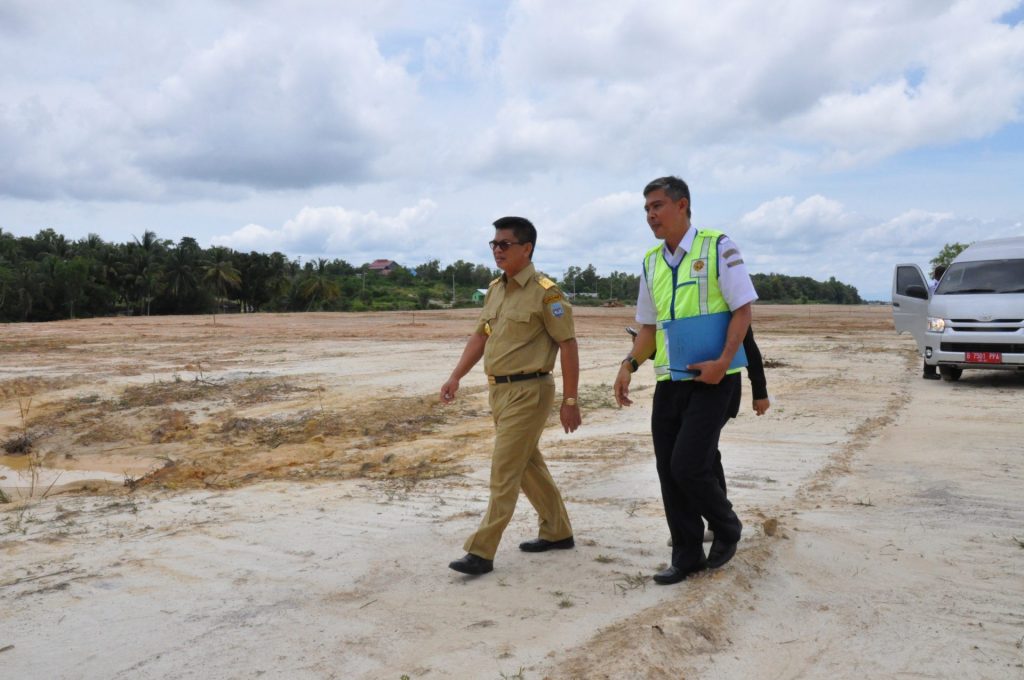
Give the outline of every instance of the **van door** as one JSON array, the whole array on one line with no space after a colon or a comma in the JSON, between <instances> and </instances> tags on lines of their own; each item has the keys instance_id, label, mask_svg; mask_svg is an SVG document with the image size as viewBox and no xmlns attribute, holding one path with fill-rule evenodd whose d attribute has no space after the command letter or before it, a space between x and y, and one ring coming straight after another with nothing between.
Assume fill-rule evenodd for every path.
<instances>
[{"instance_id":1,"label":"van door","mask_svg":"<svg viewBox=\"0 0 1024 680\"><path fill-rule=\"evenodd\" d=\"M916 264L901 264L896 266L893 277L892 298L894 325L898 333L909 332L917 343L919 352L924 352L928 305L931 297L931 291L922 271Z\"/></svg>"}]
</instances>

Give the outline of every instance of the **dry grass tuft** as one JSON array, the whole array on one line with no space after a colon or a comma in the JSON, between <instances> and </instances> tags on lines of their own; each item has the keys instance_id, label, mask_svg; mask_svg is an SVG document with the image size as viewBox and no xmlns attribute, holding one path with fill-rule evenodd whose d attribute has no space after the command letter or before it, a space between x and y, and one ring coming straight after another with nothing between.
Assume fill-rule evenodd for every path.
<instances>
[{"instance_id":1,"label":"dry grass tuft","mask_svg":"<svg viewBox=\"0 0 1024 680\"><path fill-rule=\"evenodd\" d=\"M5 441L1 446L7 455L24 455L32 452L32 436L28 434L19 434Z\"/></svg>"},{"instance_id":2,"label":"dry grass tuft","mask_svg":"<svg viewBox=\"0 0 1024 680\"><path fill-rule=\"evenodd\" d=\"M183 402L192 402L209 399L214 396L219 396L226 388L222 385L204 381L194 380L192 381L160 382L127 387L123 392L116 405L119 410L124 410L132 408L161 406Z\"/></svg>"}]
</instances>

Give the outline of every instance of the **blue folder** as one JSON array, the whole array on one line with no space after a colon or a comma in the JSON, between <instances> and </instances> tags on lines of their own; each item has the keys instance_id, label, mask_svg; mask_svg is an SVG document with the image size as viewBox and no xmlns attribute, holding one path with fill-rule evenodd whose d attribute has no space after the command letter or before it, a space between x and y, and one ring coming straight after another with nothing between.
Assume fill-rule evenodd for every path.
<instances>
[{"instance_id":1,"label":"blue folder","mask_svg":"<svg viewBox=\"0 0 1024 680\"><path fill-rule=\"evenodd\" d=\"M732 316L731 312L722 312L708 315L702 315L660 322L660 326L664 332L668 354L669 368L672 380L692 380L697 374L687 370L686 366L704 361L716 359L720 356L725 345L728 327ZM742 343L730 364L729 369L746 367L748 362Z\"/></svg>"}]
</instances>

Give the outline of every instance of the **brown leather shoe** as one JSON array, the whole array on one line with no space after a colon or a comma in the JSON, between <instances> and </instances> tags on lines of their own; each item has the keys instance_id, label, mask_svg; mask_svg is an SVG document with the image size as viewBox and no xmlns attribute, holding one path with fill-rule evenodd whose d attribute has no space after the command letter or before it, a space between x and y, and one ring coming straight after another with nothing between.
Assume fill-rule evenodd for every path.
<instances>
[{"instance_id":1,"label":"brown leather shoe","mask_svg":"<svg viewBox=\"0 0 1024 680\"><path fill-rule=\"evenodd\" d=\"M449 563L449 568L461 573L471 575L481 575L493 571L493 561L485 559L476 555L469 553L463 557Z\"/></svg>"},{"instance_id":2,"label":"brown leather shoe","mask_svg":"<svg viewBox=\"0 0 1024 680\"><path fill-rule=\"evenodd\" d=\"M524 542L519 545L520 550L526 552L543 552L555 549L570 549L574 547L574 539L572 535L566 538L556 541L550 541L539 538Z\"/></svg>"}]
</instances>

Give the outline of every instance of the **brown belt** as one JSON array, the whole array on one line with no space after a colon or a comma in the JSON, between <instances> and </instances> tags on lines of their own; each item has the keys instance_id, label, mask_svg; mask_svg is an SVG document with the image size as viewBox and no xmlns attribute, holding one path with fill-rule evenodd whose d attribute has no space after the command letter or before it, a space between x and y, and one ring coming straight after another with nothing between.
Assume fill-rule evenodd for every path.
<instances>
[{"instance_id":1,"label":"brown belt","mask_svg":"<svg viewBox=\"0 0 1024 680\"><path fill-rule=\"evenodd\" d=\"M549 372L534 372L532 373L528 373L503 376L488 376L488 380L489 384L499 384L516 382L534 379L549 375Z\"/></svg>"}]
</instances>

